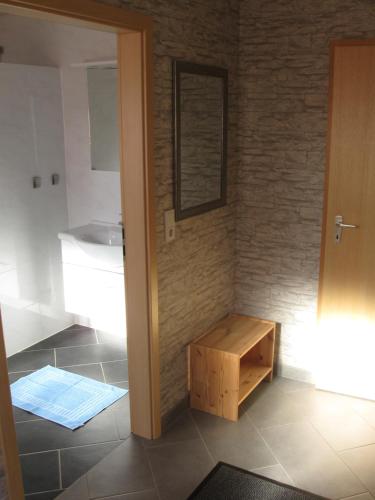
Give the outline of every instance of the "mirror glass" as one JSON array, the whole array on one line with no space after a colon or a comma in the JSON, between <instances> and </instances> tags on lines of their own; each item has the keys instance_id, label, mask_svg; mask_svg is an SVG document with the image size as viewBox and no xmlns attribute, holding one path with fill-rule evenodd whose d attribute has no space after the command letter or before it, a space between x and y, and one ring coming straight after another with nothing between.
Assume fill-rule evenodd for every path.
<instances>
[{"instance_id":1,"label":"mirror glass","mask_svg":"<svg viewBox=\"0 0 375 500\"><path fill-rule=\"evenodd\" d=\"M226 146L226 129L227 75L224 69L211 67L176 61L174 69L175 75L175 178L176 176L175 199L176 218L181 219L204 212L225 204L226 174L225 156Z\"/></svg>"},{"instance_id":2,"label":"mirror glass","mask_svg":"<svg viewBox=\"0 0 375 500\"><path fill-rule=\"evenodd\" d=\"M220 78L213 78L209 76L183 73L180 80L180 87L181 153L180 163L181 175L181 209L183 210L215 200L220 197L221 189L221 159L223 86Z\"/></svg>"},{"instance_id":3,"label":"mirror glass","mask_svg":"<svg viewBox=\"0 0 375 500\"><path fill-rule=\"evenodd\" d=\"M87 67L87 75L89 106L90 138L91 160L91 170L112 171L119 171L120 162L119 159L119 142L117 85L118 69L110 66Z\"/></svg>"}]
</instances>

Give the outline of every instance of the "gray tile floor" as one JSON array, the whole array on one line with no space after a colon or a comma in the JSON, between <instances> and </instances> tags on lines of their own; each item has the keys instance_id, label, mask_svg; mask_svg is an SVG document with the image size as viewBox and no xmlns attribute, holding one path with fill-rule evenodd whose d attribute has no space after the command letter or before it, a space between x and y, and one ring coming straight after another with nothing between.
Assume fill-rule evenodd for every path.
<instances>
[{"instance_id":1,"label":"gray tile floor","mask_svg":"<svg viewBox=\"0 0 375 500\"><path fill-rule=\"evenodd\" d=\"M375 496L375 403L319 391L308 385L277 377L272 384L262 384L242 406L240 419L236 424L201 412L188 410L175 421L159 440L147 441L131 436L62 494L58 500L84 500L104 498L115 500L184 500L201 481L219 460L227 462L332 499L374 500Z\"/></svg>"},{"instance_id":2,"label":"gray tile floor","mask_svg":"<svg viewBox=\"0 0 375 500\"><path fill-rule=\"evenodd\" d=\"M122 443L130 434L129 399L127 395L95 417L84 426L73 431L14 407L17 437L26 495L27 500L49 500L53 499ZM125 348L108 335L79 325L75 325L9 358L8 363L10 383L48 364L104 382L128 388L127 358Z\"/></svg>"}]
</instances>

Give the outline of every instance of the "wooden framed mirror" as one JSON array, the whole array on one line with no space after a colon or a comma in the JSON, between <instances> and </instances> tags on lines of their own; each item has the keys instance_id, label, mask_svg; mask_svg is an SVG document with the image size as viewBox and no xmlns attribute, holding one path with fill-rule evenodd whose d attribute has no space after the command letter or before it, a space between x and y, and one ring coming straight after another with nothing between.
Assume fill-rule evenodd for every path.
<instances>
[{"instance_id":1,"label":"wooden framed mirror","mask_svg":"<svg viewBox=\"0 0 375 500\"><path fill-rule=\"evenodd\" d=\"M176 221L203 213L222 206L226 205L227 169L227 114L228 92L228 77L226 69L175 60L173 64L174 114L174 162L175 184L175 209Z\"/></svg>"}]
</instances>

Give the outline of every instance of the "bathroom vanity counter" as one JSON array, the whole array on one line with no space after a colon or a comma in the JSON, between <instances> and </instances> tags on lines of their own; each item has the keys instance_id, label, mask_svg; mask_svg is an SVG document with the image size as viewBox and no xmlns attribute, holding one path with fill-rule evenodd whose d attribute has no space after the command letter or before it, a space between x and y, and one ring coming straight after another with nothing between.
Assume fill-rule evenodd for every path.
<instances>
[{"instance_id":1,"label":"bathroom vanity counter","mask_svg":"<svg viewBox=\"0 0 375 500\"><path fill-rule=\"evenodd\" d=\"M90 224L66 230L58 234L58 238L62 241L63 261L78 265L90 265L93 267L116 272L116 267L119 272L123 272L124 260L123 244L122 227L114 225L94 224Z\"/></svg>"},{"instance_id":2,"label":"bathroom vanity counter","mask_svg":"<svg viewBox=\"0 0 375 500\"><path fill-rule=\"evenodd\" d=\"M67 230L57 235L61 241L63 269L65 309L75 315L75 323L90 327L117 335L123 335L126 330L125 311L124 260L122 226L95 224L87 224L87 225Z\"/></svg>"}]
</instances>

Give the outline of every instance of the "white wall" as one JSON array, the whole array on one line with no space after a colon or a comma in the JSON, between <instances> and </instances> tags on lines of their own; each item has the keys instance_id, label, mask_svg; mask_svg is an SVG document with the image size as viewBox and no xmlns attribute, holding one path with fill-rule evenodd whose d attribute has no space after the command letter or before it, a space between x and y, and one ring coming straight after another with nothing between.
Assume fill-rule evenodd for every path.
<instances>
[{"instance_id":1,"label":"white wall","mask_svg":"<svg viewBox=\"0 0 375 500\"><path fill-rule=\"evenodd\" d=\"M117 224L120 219L121 206L120 179L119 173L106 171L91 171L90 142L89 117L89 107L86 72L86 68L63 67L61 71L62 81L66 169L69 223L70 229L96 220Z\"/></svg>"},{"instance_id":2,"label":"white wall","mask_svg":"<svg viewBox=\"0 0 375 500\"><path fill-rule=\"evenodd\" d=\"M97 219L115 223L119 222L120 202L120 188L119 173L91 171L88 112L88 95L85 69L71 68L71 64L93 61L114 60L117 56L117 39L116 34L41 20L5 14L0 16L0 44L4 49L2 61L7 62L56 67L61 68L64 105L65 146L69 219L69 227L75 227Z\"/></svg>"},{"instance_id":3,"label":"white wall","mask_svg":"<svg viewBox=\"0 0 375 500\"><path fill-rule=\"evenodd\" d=\"M72 315L65 313L64 306L60 242L57 237L58 232L66 228L68 223L65 181L65 162L60 77L59 69L40 67L1 63L0 68L0 301L2 310L6 348L8 356L37 342L72 324ZM32 189L32 176L42 177L42 188ZM60 182L56 187L51 184L51 173L60 174Z\"/></svg>"}]
</instances>

